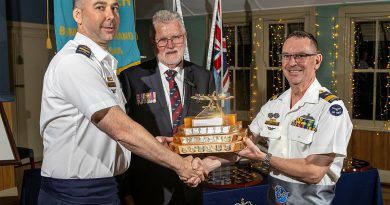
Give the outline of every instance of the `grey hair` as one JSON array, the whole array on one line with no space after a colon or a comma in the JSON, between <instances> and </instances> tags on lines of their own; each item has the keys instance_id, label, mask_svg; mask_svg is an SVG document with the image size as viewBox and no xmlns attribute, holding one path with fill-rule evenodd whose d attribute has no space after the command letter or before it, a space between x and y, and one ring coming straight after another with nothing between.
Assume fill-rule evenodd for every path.
<instances>
[{"instance_id":1,"label":"grey hair","mask_svg":"<svg viewBox=\"0 0 390 205\"><path fill-rule=\"evenodd\" d=\"M181 27L183 32L186 33L186 30L181 17L180 17L179 13L178 13L174 11L164 10L160 10L155 13L152 19L153 27L155 28L157 24L161 23L166 24L167 24L173 21L178 21ZM153 37L155 32L153 28Z\"/></svg>"},{"instance_id":2,"label":"grey hair","mask_svg":"<svg viewBox=\"0 0 390 205\"><path fill-rule=\"evenodd\" d=\"M293 32L289 34L286 38L286 40L293 37L298 38L308 38L311 42L315 48L318 53L320 52L318 48L318 43L316 39L313 34L309 33L310 32L300 31L293 31Z\"/></svg>"}]
</instances>

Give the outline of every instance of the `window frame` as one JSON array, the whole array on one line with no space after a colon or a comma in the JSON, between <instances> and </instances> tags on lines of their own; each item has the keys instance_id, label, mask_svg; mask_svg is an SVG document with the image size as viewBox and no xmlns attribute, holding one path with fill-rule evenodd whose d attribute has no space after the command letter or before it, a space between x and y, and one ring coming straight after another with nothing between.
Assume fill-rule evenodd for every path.
<instances>
[{"instance_id":1,"label":"window frame","mask_svg":"<svg viewBox=\"0 0 390 205\"><path fill-rule=\"evenodd\" d=\"M305 28L306 28L305 20L302 16L302 18L286 19L288 20L281 21L271 20L264 22L264 28L266 28L264 32L265 34L266 39L269 39L270 32L269 29L270 25L275 24L283 24L285 28L284 29L284 36L287 37L288 31L288 24L295 23L303 23ZM281 65L277 66L278 67L270 66L269 58L270 54L270 52L269 48L271 42L267 40L266 41L265 46L263 50L264 54L265 66L266 64L265 72L265 76L266 82L268 81L267 77L267 72L270 71L278 71L282 72L281 69ZM286 84L288 84L287 80L283 75L283 73L281 73L282 79L282 90L280 93L284 92ZM267 96L268 85L266 83L266 89L265 96ZM265 98L268 99L268 97ZM279 93L274 93L277 94Z\"/></svg>"},{"instance_id":2,"label":"window frame","mask_svg":"<svg viewBox=\"0 0 390 205\"><path fill-rule=\"evenodd\" d=\"M390 16L390 4L380 4L376 5L352 6L344 6L339 9L339 13L340 23L340 27L346 29L340 29L339 36L345 36L345 38L338 38L338 45L345 45L340 47L340 56L337 62L338 67L337 72L337 81L342 83L338 83L337 88L339 97L343 98L350 115L352 114L353 98L353 85L352 81L354 70L354 23L355 19L359 21L359 19L371 19L374 21L386 19L386 17ZM375 120L376 103L373 104L373 120L353 119L351 115L351 119L355 129L371 131L390 131L389 125L389 121L383 121ZM373 73L374 81L374 85L373 100L375 100L376 91L377 91L375 82L378 81L374 78L385 69L376 69L376 71L370 72L375 69L365 69L365 71L361 69L357 69L355 73ZM378 31L376 34L376 44L378 44ZM375 62L378 59L377 52L375 54Z\"/></svg>"},{"instance_id":3,"label":"window frame","mask_svg":"<svg viewBox=\"0 0 390 205\"><path fill-rule=\"evenodd\" d=\"M252 74L253 79L252 86L254 87L251 102L251 119L253 119L259 111L262 105L263 105L268 101L267 94L267 79L263 76L267 76L267 70L273 70L268 68L269 62L269 48L268 33L269 35L268 26L271 23L279 22L282 15L283 17L283 22L303 22L305 31L312 33L316 32L315 24L316 20L316 14L315 7L303 7L299 8L280 9L255 12L254 11L252 25L254 46L253 50L254 60L255 61ZM281 68L272 68L276 70Z\"/></svg>"},{"instance_id":4,"label":"window frame","mask_svg":"<svg viewBox=\"0 0 390 205\"><path fill-rule=\"evenodd\" d=\"M235 49L234 47L235 56L235 60L234 58L235 65L229 65L228 69L232 72L232 78L234 79L230 79L233 86L231 87L233 92L231 95L236 96L237 91L235 86L233 85L236 85L236 72L242 70L249 70L251 73L251 66L248 67L238 66L238 54L237 56L238 50L238 27L241 26L252 26L248 23L240 22L235 22L231 23L224 23L223 26L225 30L225 27L234 27L234 41ZM233 105L231 108L232 112L237 114L237 119L239 120L246 121L250 121L250 110L237 110L237 105L236 98L233 98ZM250 35L252 35L252 31L250 31ZM249 93L251 93L251 89L250 88Z\"/></svg>"}]
</instances>

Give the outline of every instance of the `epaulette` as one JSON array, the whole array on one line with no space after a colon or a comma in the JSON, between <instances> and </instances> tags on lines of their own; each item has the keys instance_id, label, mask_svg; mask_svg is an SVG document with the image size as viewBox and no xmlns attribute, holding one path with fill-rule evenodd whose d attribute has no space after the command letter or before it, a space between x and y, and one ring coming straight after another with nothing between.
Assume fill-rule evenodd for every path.
<instances>
[{"instance_id":1,"label":"epaulette","mask_svg":"<svg viewBox=\"0 0 390 205\"><path fill-rule=\"evenodd\" d=\"M340 100L340 98L335 95L333 95L333 94L329 92L324 90L320 90L319 95L319 97L330 103L331 103L335 101Z\"/></svg>"},{"instance_id":2,"label":"epaulette","mask_svg":"<svg viewBox=\"0 0 390 205\"><path fill-rule=\"evenodd\" d=\"M282 94L280 93L275 95L274 95L269 99L271 100L275 100Z\"/></svg>"},{"instance_id":3,"label":"epaulette","mask_svg":"<svg viewBox=\"0 0 390 205\"><path fill-rule=\"evenodd\" d=\"M91 55L91 51L89 47L85 45L79 45L76 50L76 53L79 53L84 55L88 57L89 59Z\"/></svg>"}]
</instances>

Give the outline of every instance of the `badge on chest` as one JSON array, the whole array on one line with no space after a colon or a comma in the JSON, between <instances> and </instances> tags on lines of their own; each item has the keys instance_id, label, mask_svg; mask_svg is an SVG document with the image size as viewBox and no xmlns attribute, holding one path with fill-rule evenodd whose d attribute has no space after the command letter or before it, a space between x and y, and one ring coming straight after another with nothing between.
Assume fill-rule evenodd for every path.
<instances>
[{"instance_id":1,"label":"badge on chest","mask_svg":"<svg viewBox=\"0 0 390 205\"><path fill-rule=\"evenodd\" d=\"M155 103L157 102L156 97L156 92L145 92L147 93L142 93L136 94L136 101L137 105L148 104Z\"/></svg>"},{"instance_id":2,"label":"badge on chest","mask_svg":"<svg viewBox=\"0 0 390 205\"><path fill-rule=\"evenodd\" d=\"M106 83L109 89L114 93L116 93L116 84L113 78L111 76L106 78Z\"/></svg>"},{"instance_id":3,"label":"badge on chest","mask_svg":"<svg viewBox=\"0 0 390 205\"><path fill-rule=\"evenodd\" d=\"M310 130L316 132L317 130L317 125L315 119L309 114L305 115L303 115L297 118L293 121L292 121L291 125L294 126L299 127L301 128Z\"/></svg>"},{"instance_id":4,"label":"badge on chest","mask_svg":"<svg viewBox=\"0 0 390 205\"><path fill-rule=\"evenodd\" d=\"M279 113L268 113L268 115L269 119L267 120L266 120L265 124L269 125L278 126L279 126L280 122L276 120L280 117Z\"/></svg>"}]
</instances>

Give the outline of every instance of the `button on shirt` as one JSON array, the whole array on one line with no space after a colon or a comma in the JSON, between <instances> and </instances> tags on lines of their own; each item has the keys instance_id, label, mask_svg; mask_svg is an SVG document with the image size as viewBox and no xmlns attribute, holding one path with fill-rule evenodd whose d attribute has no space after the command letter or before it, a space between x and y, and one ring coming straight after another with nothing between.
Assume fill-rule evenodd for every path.
<instances>
[{"instance_id":1,"label":"button on shirt","mask_svg":"<svg viewBox=\"0 0 390 205\"><path fill-rule=\"evenodd\" d=\"M267 138L269 141L269 146L268 151L274 156L290 159L295 158L304 158L310 155L317 154L322 154L335 153L336 157L331 165L330 169L323 179L320 181L319 185L334 185L340 176L344 158L347 153L347 147L352 131L352 124L347 111L342 101L340 100L329 102L319 97L320 90L328 91L327 89L321 86L316 79L310 86L302 98L290 109L291 93L291 88L276 99L268 101L262 108L249 127L254 134ZM302 183L280 173L270 172L272 176L288 182ZM334 108L338 108L338 112L335 114Z\"/></svg>"},{"instance_id":2,"label":"button on shirt","mask_svg":"<svg viewBox=\"0 0 390 205\"><path fill-rule=\"evenodd\" d=\"M171 107L170 94L169 83L166 78L165 73L166 71L170 69L165 65L160 62L158 62L158 65L164 90L165 98L166 98L167 106L169 110L171 122L171 126L172 124L172 112ZM174 69L177 73L175 77L175 80L178 86L181 98L181 102L183 107L184 107L184 91L183 87L184 79L184 73L185 73L181 62L179 65L179 66Z\"/></svg>"},{"instance_id":3,"label":"button on shirt","mask_svg":"<svg viewBox=\"0 0 390 205\"><path fill-rule=\"evenodd\" d=\"M129 166L132 153L99 129L91 122L91 118L94 113L103 109L118 105L124 110L125 100L115 73L117 62L115 58L105 50L84 35L77 33L74 40L68 42L54 57L45 73L42 98L40 125L40 132L43 139L44 149L44 155L41 172L42 176L56 178L67 179L76 178L81 179L111 177L123 173ZM86 45L91 51L91 57L75 52L79 45Z\"/></svg>"}]
</instances>

